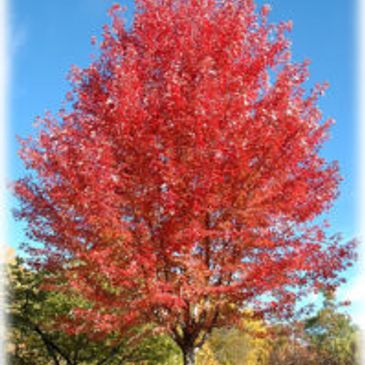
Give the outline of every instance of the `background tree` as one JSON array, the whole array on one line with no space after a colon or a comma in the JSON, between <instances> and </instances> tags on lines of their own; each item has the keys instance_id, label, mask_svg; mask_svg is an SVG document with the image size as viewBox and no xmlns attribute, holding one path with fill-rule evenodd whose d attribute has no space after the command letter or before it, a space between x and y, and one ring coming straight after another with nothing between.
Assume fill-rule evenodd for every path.
<instances>
[{"instance_id":1,"label":"background tree","mask_svg":"<svg viewBox=\"0 0 365 365\"><path fill-rule=\"evenodd\" d=\"M221 328L213 330L212 334L206 344L211 348L213 353L219 364L226 365L264 365L268 363L269 355L271 350L271 346L268 334L268 327L263 321L255 319L246 319L237 322L236 326Z\"/></svg>"},{"instance_id":2,"label":"background tree","mask_svg":"<svg viewBox=\"0 0 365 365\"><path fill-rule=\"evenodd\" d=\"M350 317L343 311L342 305L336 304L335 297L333 292L326 292L323 307L319 308L316 314L312 314L308 317L295 321L290 324L278 324L273 327L273 335L271 340L270 365L274 365L278 364L283 365L295 364L312 365L335 365L339 364L348 365L356 365L360 364L359 350L359 330L351 321Z\"/></svg>"},{"instance_id":3,"label":"background tree","mask_svg":"<svg viewBox=\"0 0 365 365\"><path fill-rule=\"evenodd\" d=\"M150 336L143 335L142 330L138 329L129 333L129 337L122 340L112 334L101 341L89 338L86 333L76 334L71 335L60 330L60 319L83 301L79 298L42 289L43 280L45 273L32 271L24 267L21 260L17 258L14 263L10 264L8 273L9 299L8 311L10 323L9 331L8 350L9 363L16 365L77 365L81 364L100 365L120 365L128 363L142 363L146 365L155 365L164 363L176 349L170 339L160 335ZM141 336L140 342L135 340Z\"/></svg>"},{"instance_id":4,"label":"background tree","mask_svg":"<svg viewBox=\"0 0 365 365\"><path fill-rule=\"evenodd\" d=\"M327 293L323 308L314 316L310 318L306 321L306 332L310 339L312 346L317 353L317 365L349 365L360 364L360 356L359 352L360 338L359 330L352 322L350 317L345 313L340 311L339 306L335 301L334 293Z\"/></svg>"},{"instance_id":5,"label":"background tree","mask_svg":"<svg viewBox=\"0 0 365 365\"><path fill-rule=\"evenodd\" d=\"M271 329L272 333L270 344L269 363L271 365L318 365L318 354L316 350L310 342L305 331L303 322L299 321L293 321L290 323L283 323L274 325Z\"/></svg>"},{"instance_id":6,"label":"background tree","mask_svg":"<svg viewBox=\"0 0 365 365\"><path fill-rule=\"evenodd\" d=\"M316 100L325 88L317 84L307 96L303 84L308 77L307 63L291 62L289 42L285 35L291 23L269 24L267 18L270 7L266 6L256 13L254 1L137 0L133 27L126 31L117 5L112 8L112 27L105 26L99 58L83 71L75 67L71 73L72 91L66 97L72 102L55 116L49 115L39 119L42 127L37 137L23 140L20 154L31 173L15 183L15 192L22 203L16 217L27 220L29 238L38 244L28 249L34 265L41 265L50 272L62 272L69 286L81 293L92 306L74 311L74 329L95 332L99 337L116 329L122 332L135 325L152 322L176 341L182 352L185 364L194 364L196 350L202 346L214 328L227 326L242 316L242 309L249 307L260 313L290 315L296 300L312 290L335 287L339 282L338 274L353 258L353 243L341 244L339 236L327 237L324 226L314 223L313 219L329 209L338 192L339 173L337 164L328 162L317 154L328 135L330 120L323 122Z\"/></svg>"}]
</instances>

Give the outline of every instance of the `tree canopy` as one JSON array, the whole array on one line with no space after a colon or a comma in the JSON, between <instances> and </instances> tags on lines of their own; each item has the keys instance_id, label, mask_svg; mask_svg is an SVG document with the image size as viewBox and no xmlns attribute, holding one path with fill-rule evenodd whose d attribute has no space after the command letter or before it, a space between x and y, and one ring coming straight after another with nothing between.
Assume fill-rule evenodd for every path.
<instances>
[{"instance_id":1,"label":"tree canopy","mask_svg":"<svg viewBox=\"0 0 365 365\"><path fill-rule=\"evenodd\" d=\"M337 195L340 177L337 163L326 161L318 152L328 136L331 120L324 120L316 102L326 86L317 84L309 94L303 85L309 76L308 62L292 62L287 34L291 27L290 22L268 23L269 6L257 10L252 0L187 0L137 0L135 17L131 29L125 29L119 5L111 9L112 25L104 27L99 57L85 69L73 68L70 77L72 89L67 95L68 104L55 115L49 114L39 119L41 127L36 138L21 139L20 155L30 173L13 184L21 205L16 216L27 221L29 239L37 244L28 246L32 264L63 276L71 290L81 293L91 306L72 310L72 327L76 333L81 329L101 335L147 322L154 322L159 330L170 335L182 349L186 363L194 363L194 349L201 347L213 328L234 323L245 308L251 308L256 315L269 314L291 315L296 300L312 291L337 287L340 282L339 273L354 259L354 242L342 243L339 236L328 236L324 225L314 219L330 208Z\"/></svg>"}]
</instances>

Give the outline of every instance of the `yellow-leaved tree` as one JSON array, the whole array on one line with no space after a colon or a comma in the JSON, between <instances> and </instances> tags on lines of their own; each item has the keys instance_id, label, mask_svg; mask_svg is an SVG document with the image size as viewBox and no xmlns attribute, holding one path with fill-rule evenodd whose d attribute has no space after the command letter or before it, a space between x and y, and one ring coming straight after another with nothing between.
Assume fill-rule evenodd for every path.
<instances>
[{"instance_id":1,"label":"yellow-leaved tree","mask_svg":"<svg viewBox=\"0 0 365 365\"><path fill-rule=\"evenodd\" d=\"M214 330L210 338L197 355L197 361L198 365L267 365L271 347L267 329L263 321L258 319L250 318L250 313L246 312L239 323L235 326L228 327Z\"/></svg>"}]
</instances>

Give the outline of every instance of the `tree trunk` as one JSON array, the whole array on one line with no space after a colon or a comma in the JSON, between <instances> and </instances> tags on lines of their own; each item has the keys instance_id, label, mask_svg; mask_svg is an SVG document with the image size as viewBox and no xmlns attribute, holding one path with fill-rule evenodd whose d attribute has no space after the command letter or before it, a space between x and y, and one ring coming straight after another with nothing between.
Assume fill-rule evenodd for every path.
<instances>
[{"instance_id":1,"label":"tree trunk","mask_svg":"<svg viewBox=\"0 0 365 365\"><path fill-rule=\"evenodd\" d=\"M186 349L182 349L183 355L183 360L184 365L194 365L196 364L195 360L196 355L195 350L194 348L188 348Z\"/></svg>"}]
</instances>

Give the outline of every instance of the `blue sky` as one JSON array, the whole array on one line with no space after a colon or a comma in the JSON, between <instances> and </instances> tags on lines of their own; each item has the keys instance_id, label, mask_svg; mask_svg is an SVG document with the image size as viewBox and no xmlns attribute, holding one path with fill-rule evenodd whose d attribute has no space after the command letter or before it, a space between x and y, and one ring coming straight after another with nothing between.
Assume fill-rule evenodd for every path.
<instances>
[{"instance_id":1,"label":"blue sky","mask_svg":"<svg viewBox=\"0 0 365 365\"><path fill-rule=\"evenodd\" d=\"M56 111L60 105L69 86L66 77L71 65L86 66L90 61L90 55L95 51L90 43L91 36L100 34L102 25L109 21L106 10L116 1L110 0L35 0L31 1L11 0L10 7L11 38L10 43L11 66L10 111L8 127L8 176L11 181L25 173L16 152L18 148L15 135L26 136L33 132L33 121L37 115L43 115L46 110ZM308 57L312 62L310 68L311 76L308 87L319 81L327 81L332 85L320 102L324 116L336 118L337 123L332 129L332 135L322 152L325 157L338 160L344 180L341 186L341 193L330 215L330 220L335 230L350 238L356 235L358 231L356 213L357 196L356 173L357 164L356 85L355 13L356 2L352 0L270 0L265 2L272 5L271 21L292 20L295 27L289 36L293 43L293 55L295 60L302 60ZM23 226L13 221L9 213L7 243L16 248L24 238ZM130 22L133 11L133 1L119 1L128 8L127 17ZM14 199L10 198L9 205L15 204Z\"/></svg>"}]
</instances>

